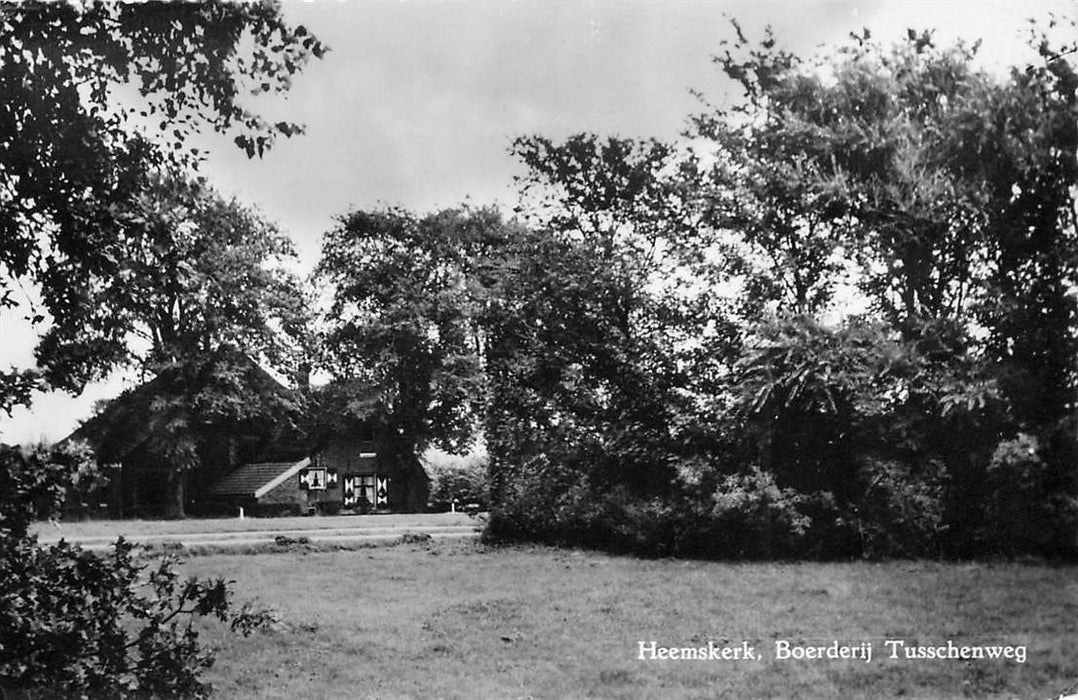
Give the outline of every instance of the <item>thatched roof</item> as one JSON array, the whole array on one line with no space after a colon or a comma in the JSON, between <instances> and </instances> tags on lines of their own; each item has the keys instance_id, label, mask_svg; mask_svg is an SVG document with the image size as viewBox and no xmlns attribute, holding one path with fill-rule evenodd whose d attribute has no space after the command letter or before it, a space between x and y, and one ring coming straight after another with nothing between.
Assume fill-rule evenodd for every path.
<instances>
[{"instance_id":1,"label":"thatched roof","mask_svg":"<svg viewBox=\"0 0 1078 700\"><path fill-rule=\"evenodd\" d=\"M151 380L124 392L110 402L97 414L87 420L65 440L79 439L87 441L93 448L99 460L106 462L118 462L155 439L174 431L179 422L192 420L190 414L193 408L225 409L242 416L242 402L253 402L253 397L260 396L284 405L294 404L297 393L285 387L247 355L225 344L205 363L178 363L165 367ZM220 405L204 405L216 399ZM199 428L212 429L210 425L201 424Z\"/></svg>"}]
</instances>

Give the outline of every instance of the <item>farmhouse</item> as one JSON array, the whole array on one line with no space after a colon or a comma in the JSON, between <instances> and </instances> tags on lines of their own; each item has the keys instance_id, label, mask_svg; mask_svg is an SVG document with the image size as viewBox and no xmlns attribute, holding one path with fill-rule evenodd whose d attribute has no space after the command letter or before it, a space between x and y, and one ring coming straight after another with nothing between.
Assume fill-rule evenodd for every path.
<instances>
[{"instance_id":1,"label":"farmhouse","mask_svg":"<svg viewBox=\"0 0 1078 700\"><path fill-rule=\"evenodd\" d=\"M287 514L395 512L417 512L425 509L429 492L429 478L417 458L389 448L385 441L376 440L371 431L355 436L333 436L323 440L304 455L285 460L252 462L238 466L210 487L206 497L222 503L229 503L259 514Z\"/></svg>"},{"instance_id":2,"label":"farmhouse","mask_svg":"<svg viewBox=\"0 0 1078 700\"><path fill-rule=\"evenodd\" d=\"M310 414L315 404L307 393L285 387L249 357L231 346L223 346L207 363L167 367L153 379L118 396L67 438L87 441L101 464L119 464L119 484L109 510L120 517L152 517L236 513L241 505L256 513L272 514L326 512L419 511L425 509L430 480L405 441L390 439L375 428L377 415L324 427Z\"/></svg>"}]
</instances>

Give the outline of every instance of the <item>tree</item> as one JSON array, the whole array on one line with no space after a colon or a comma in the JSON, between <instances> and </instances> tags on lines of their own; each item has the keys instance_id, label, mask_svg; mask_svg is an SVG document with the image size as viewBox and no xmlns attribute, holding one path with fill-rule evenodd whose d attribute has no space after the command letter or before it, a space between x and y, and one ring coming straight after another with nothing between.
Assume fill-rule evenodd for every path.
<instances>
[{"instance_id":1,"label":"tree","mask_svg":"<svg viewBox=\"0 0 1078 700\"><path fill-rule=\"evenodd\" d=\"M730 272L742 277L741 312L746 319L758 318L761 312L795 315L822 313L831 300L843 269L841 228L836 220L843 210L817 166L803 151L805 135L787 124L790 106L816 97L800 75L801 58L777 48L769 29L760 49L751 52L748 59L739 59L728 50L715 60L727 75L738 82L744 91L742 102L693 116L687 136L705 149L708 160L691 162L683 174L698 191L696 196L704 221L713 230L733 233L724 251ZM748 44L738 24L731 19L741 48Z\"/></svg>"},{"instance_id":2,"label":"tree","mask_svg":"<svg viewBox=\"0 0 1078 700\"><path fill-rule=\"evenodd\" d=\"M738 421L749 459L774 477L777 484L803 494L825 493L833 508L829 516L843 524L827 546L832 553L870 555L905 555L957 549L946 545L978 529L978 472L970 473L969 462L987 461L1007 408L998 386L970 349L970 339L955 331L948 347L903 339L885 324L853 318L836 328L826 328L808 316L761 323L751 348L738 363L736 372L729 377L729 390L736 400L728 419Z\"/></svg>"},{"instance_id":3,"label":"tree","mask_svg":"<svg viewBox=\"0 0 1078 700\"><path fill-rule=\"evenodd\" d=\"M1004 80L976 67L977 45L937 46L931 32L909 31L905 40L886 48L865 32L831 53L807 63L778 49L769 34L754 48L738 30L737 50L716 59L725 74L742 85L746 96L736 108L696 118L696 135L713 139L720 157L704 187L718 187L716 202L748 202L751 217L718 219L766 248L782 280L815 270L832 274L796 252L813 246L813 235L794 237L798 247L789 246L784 212L789 202L812 204L832 244L856 253L858 287L873 301L873 311L910 345L928 381L895 417L917 449L903 460L934 459L945 465L949 481L947 522L955 551L973 552L976 524L987 514L977 505L994 445L1023 432L1039 437L1052 493L1062 502L1077 490L1073 418L1078 399L1078 304L1073 293L1078 278L1074 191L1078 178L1073 154L1078 143L1073 36L1054 43L1049 36L1060 25L1053 19L1044 30L1032 23L1030 38L1042 61L1014 68ZM744 172L767 194L782 193L782 197L745 196ZM770 171L782 174L773 185Z\"/></svg>"},{"instance_id":4,"label":"tree","mask_svg":"<svg viewBox=\"0 0 1078 700\"><path fill-rule=\"evenodd\" d=\"M153 378L107 402L73 434L90 443L98 460L122 465L120 495L124 516L151 514L156 516L185 517L187 505L205 495L205 491L228 467L248 461L268 444L303 440L308 398L305 392L284 387L246 353L226 343L213 352L157 367Z\"/></svg>"},{"instance_id":5,"label":"tree","mask_svg":"<svg viewBox=\"0 0 1078 700\"><path fill-rule=\"evenodd\" d=\"M486 289L493 284L491 262L502 244L505 226L495 210L447 210L421 218L402 210L356 211L340 217L338 226L327 233L315 278L333 290L323 360L342 389L354 384L353 399L344 403L356 418L377 418L384 435L392 435L404 451L417 454L433 443L451 450L465 450L474 441L484 393L482 368L485 340L479 321L489 300Z\"/></svg>"},{"instance_id":6,"label":"tree","mask_svg":"<svg viewBox=\"0 0 1078 700\"><path fill-rule=\"evenodd\" d=\"M1050 37L1059 24L1054 19L1046 28L1030 25L1030 44L1036 47L1042 63L1012 69L1007 82L983 94L963 137L977 166L969 175L986 193L987 230L990 236L990 267L985 281L986 293L977 317L990 331L988 353L1004 367L1005 387L1024 429L1057 425L1078 410L1078 306L1074 290L1078 284L1078 204L1075 199L1078 182L1078 164L1073 156L1078 148L1078 77L1074 57L1078 47L1073 38L1074 21L1062 23L1064 32L1070 31L1061 47Z\"/></svg>"},{"instance_id":7,"label":"tree","mask_svg":"<svg viewBox=\"0 0 1078 700\"><path fill-rule=\"evenodd\" d=\"M831 256L840 245L860 266L856 281L890 323L900 326L941 319L968 319L981 291L977 284L985 249L983 201L976 184L963 177L976 161L955 137L992 78L972 65L977 46L935 47L930 33L909 32L909 40L886 49L865 32L832 53L804 62L777 48L769 33L754 49L739 29L735 50L715 59L726 75L742 85L745 100L729 111L697 116L697 135L715 139L717 147L733 162L729 169L750 179L750 219L730 222L751 242L757 242L776 263L776 276L790 289L795 310L805 308L809 290L821 283L830 288L840 267ZM746 185L740 180L730 195L740 201Z\"/></svg>"},{"instance_id":8,"label":"tree","mask_svg":"<svg viewBox=\"0 0 1078 700\"><path fill-rule=\"evenodd\" d=\"M425 468L431 480L430 496L431 502L435 508L454 508L461 509L472 504L478 505L481 510L489 509L489 500L487 484L487 464L486 455L482 453L458 456L435 452L425 455Z\"/></svg>"},{"instance_id":9,"label":"tree","mask_svg":"<svg viewBox=\"0 0 1078 700\"><path fill-rule=\"evenodd\" d=\"M722 273L711 264L710 252L717 242L708 236L695 207L695 194L680 176L680 152L667 144L579 134L557 144L540 137L519 138L513 149L529 169L522 180L528 227L511 245L513 263L500 285L502 301L490 318L488 441L491 460L492 532L611 546L631 546L635 514L650 520L677 489L677 472L682 460L691 456L701 422L707 389L737 344L737 334L709 283Z\"/></svg>"},{"instance_id":10,"label":"tree","mask_svg":"<svg viewBox=\"0 0 1078 700\"><path fill-rule=\"evenodd\" d=\"M309 56L322 57L326 48L303 27L288 27L275 5L214 2L191 4L124 4L93 2L83 5L60 3L30 3L0 7L4 43L0 48L0 234L0 308L14 306L13 284L22 279L40 287L45 304L33 320L50 316L53 325L73 335L84 319L81 311L99 283L120 277L126 261L123 251L142 232L117 220L142 190L150 173L167 164L183 167L197 163L200 154L185 147L188 136L205 125L219 132L238 131L235 141L251 155L263 153L277 134L292 135L302 129L291 123L268 124L242 105L243 94L286 90ZM0 376L0 406L27 400L36 375L13 371ZM64 384L76 387L85 377L71 376Z\"/></svg>"},{"instance_id":11,"label":"tree","mask_svg":"<svg viewBox=\"0 0 1078 700\"><path fill-rule=\"evenodd\" d=\"M0 6L0 255L0 310L15 307L14 288L25 282L39 289L45 305L33 313L35 323L51 316L51 339L91 338L83 344L84 358L48 342L40 349L52 382L71 390L126 356L114 343L135 328L139 309L118 290L135 253L152 235L129 219L152 178L162 172L186 171L201 155L186 147L188 136L203 127L236 132L236 143L250 155L262 154L277 134L292 135L299 127L285 122L269 125L241 105L244 93L284 90L310 54L320 58L326 49L302 27L288 27L275 4L200 3L196 4L32 3ZM208 690L197 674L209 661L192 627L179 624L185 616L218 615L249 628L250 615L230 616L226 582L180 582L169 561L144 578L130 556L130 545L118 541L109 557L65 545L42 549L28 530L31 518L54 515L68 476L77 466L55 457L29 456L4 447L0 452L0 572L6 583L0 595L0 671L5 691L13 685L34 695L66 697L176 695L204 697ZM34 369L0 373L0 408L27 403L41 379ZM86 314L101 290L109 291L112 308ZM117 315L116 329L106 317L109 310ZM83 337L78 330L86 320L92 321Z\"/></svg>"},{"instance_id":12,"label":"tree","mask_svg":"<svg viewBox=\"0 0 1078 700\"><path fill-rule=\"evenodd\" d=\"M199 468L206 429L222 432L227 424L237 427L255 416L268 425L285 419L294 406L282 405L272 388L268 391L239 356L222 348L242 349L245 354L291 375L304 360L309 302L298 279L284 267L295 255L290 241L255 213L233 200L225 200L204 183L175 176L156 178L116 220L128 245L116 249L124 264L116 276L94 281L93 304L84 304L67 318L81 323L55 325L44 334L37 353L46 378L55 386L76 390L85 381L102 377L115 365L134 366L144 375L159 377L155 399L140 416L141 424L125 421L125 430L153 435L153 455L165 468L163 476L173 492L169 515L183 517L187 476ZM103 437L96 442L113 460L122 458Z\"/></svg>"},{"instance_id":13,"label":"tree","mask_svg":"<svg viewBox=\"0 0 1078 700\"><path fill-rule=\"evenodd\" d=\"M1075 201L1077 130L1073 36L1061 46L1033 33L1043 64L1017 68L1005 81L976 66L977 45L937 46L931 32L911 31L895 46L882 46L866 32L809 61L780 49L771 34L752 46L735 22L736 42L716 63L745 91L739 103L691 118L691 148L580 135L557 144L540 137L519 138L513 149L528 167L521 210L531 213L527 234L517 239L490 329L488 435L495 534L658 551L714 551L706 541L724 541L723 522L754 529L787 528L786 545L840 556L982 552L992 519L1032 511L1070 537L1023 547L1073 546L1073 503L1078 339ZM826 325L820 317L849 281L872 303L867 314ZM1037 439L1036 459L993 458L997 445L1011 445L1020 433ZM1006 479L1036 473L1037 488L1011 490ZM985 507L992 489L1022 499ZM1048 509L1026 508L1047 498Z\"/></svg>"},{"instance_id":14,"label":"tree","mask_svg":"<svg viewBox=\"0 0 1078 700\"><path fill-rule=\"evenodd\" d=\"M37 357L52 385L75 390L83 383L103 377L115 365L133 366L151 374L159 367L207 356L226 342L283 369L293 369L300 359L288 354L302 343L307 317L307 296L296 276L286 267L296 259L291 241L251 209L219 195L203 181L167 176L155 178L133 200L129 210L117 214L116 221L126 246L114 248L122 265L116 275L93 281L93 304L82 304L67 317L78 324L54 325L44 334ZM45 303L63 303L50 297L54 290L46 290Z\"/></svg>"},{"instance_id":15,"label":"tree","mask_svg":"<svg viewBox=\"0 0 1078 700\"><path fill-rule=\"evenodd\" d=\"M225 454L206 445L224 435L248 434L251 421L287 429L302 403L299 396L285 395L273 380L266 382L240 353L292 377L306 360L310 296L287 266L296 259L291 241L255 212L214 192L205 182L173 175L154 178L115 219L126 245L115 249L123 264L117 275L92 282L95 304L84 304L68 318L80 324L53 325L44 335L37 349L38 361L51 385L75 390L86 381L101 378L117 365L138 368L142 377L156 377L154 400L141 408L134 420L120 420L123 445L133 433L148 438L146 458L155 463L172 494L165 513L175 518L184 516L188 480L211 460L228 463ZM128 456L114 445L111 413L97 417L91 433L101 455L118 462Z\"/></svg>"},{"instance_id":16,"label":"tree","mask_svg":"<svg viewBox=\"0 0 1078 700\"><path fill-rule=\"evenodd\" d=\"M1024 420L1048 424L1074 409L1077 389L1074 364L1078 307L1071 290L1078 275L1074 188L1078 176L1073 155L1077 138L1073 37L1058 46L1050 37L1058 22L1054 20L1043 30L1031 24L1030 42L1043 62L1014 68L1005 81L975 67L978 45L937 46L930 32L909 31L907 40L886 49L866 33L809 66L777 48L769 35L755 50L739 31L738 51L716 59L726 74L741 83L747 97L734 111L733 138L728 113L706 114L696 118L697 134L714 139L721 152L746 143L715 170L742 172L760 162L780 173L783 189L800 188L820 195L814 210L837 235L836 243L858 253L860 285L886 319L909 338L919 337L942 321L988 330L988 349L1007 376L1008 394ZM761 240L773 256L782 254L783 223L772 221L785 207L762 201L753 207L770 232ZM793 257L781 266L786 277L814 268L801 257ZM754 227L738 226L752 238L760 238Z\"/></svg>"}]
</instances>

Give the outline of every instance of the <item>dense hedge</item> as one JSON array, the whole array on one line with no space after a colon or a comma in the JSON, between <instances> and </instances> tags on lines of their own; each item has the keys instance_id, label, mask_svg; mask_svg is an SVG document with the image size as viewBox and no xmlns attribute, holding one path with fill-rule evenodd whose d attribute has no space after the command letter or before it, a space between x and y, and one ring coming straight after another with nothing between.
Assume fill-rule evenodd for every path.
<instances>
[{"instance_id":1,"label":"dense hedge","mask_svg":"<svg viewBox=\"0 0 1078 700\"><path fill-rule=\"evenodd\" d=\"M770 34L754 45L738 27L714 62L742 92L741 98L692 116L683 141L675 143L575 135L559 143L538 135L517 139L529 232L513 236L483 321L487 330L487 442L491 453L492 537L565 543L647 553L727 557L826 557L963 556L1073 553L1078 535L1078 364L1078 223L1076 211L1078 112L1074 22L1029 27L1035 58L1002 77L980 69L974 44L938 46L931 32L913 32L895 46L882 46L867 33L809 60L784 51Z\"/></svg>"}]
</instances>

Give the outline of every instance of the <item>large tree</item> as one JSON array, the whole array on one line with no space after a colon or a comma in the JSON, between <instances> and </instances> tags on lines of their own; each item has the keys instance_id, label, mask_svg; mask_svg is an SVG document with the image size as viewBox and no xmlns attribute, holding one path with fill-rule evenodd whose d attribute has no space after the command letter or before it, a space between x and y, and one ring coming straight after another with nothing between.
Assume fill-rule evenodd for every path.
<instances>
[{"instance_id":1,"label":"large tree","mask_svg":"<svg viewBox=\"0 0 1078 700\"><path fill-rule=\"evenodd\" d=\"M984 259L984 219L979 187L962 177L975 163L957 136L993 79L972 64L976 49L961 44L943 49L934 46L929 35L910 32L909 40L886 49L865 32L831 53L806 62L780 49L770 34L756 47L738 29L735 45L714 60L743 90L743 99L733 107L696 116L692 135L711 141L717 151L714 182L705 182L720 204L717 224L730 227L772 261L769 277L778 281L789 300L785 308L800 313L821 311L814 297L826 298L839 278L844 256L861 265L854 280L888 321L899 327L940 319L969 320L979 292L975 278Z\"/></svg>"},{"instance_id":2,"label":"large tree","mask_svg":"<svg viewBox=\"0 0 1078 700\"><path fill-rule=\"evenodd\" d=\"M132 435L142 436L143 460L152 460L171 492L166 513L175 517L184 515L186 482L199 467L224 467L227 457L207 444L233 434L250 433L252 421L262 424L266 435L290 422L300 403L250 365L252 360L292 376L307 359L308 295L297 277L286 268L295 258L291 242L255 212L216 193L203 182L173 177L155 179L118 221L139 231L122 250L126 265L117 276L96 281L93 292L96 303L82 305L75 316L82 323L52 326L45 334L38 349L38 359L52 385L75 389L84 380L100 377L117 364L131 366L153 379L153 402L142 406L137 417L112 421L108 410L84 430L99 437L93 441L102 456L118 460L127 456L114 442L131 445ZM203 456L220 464L201 464ZM120 397L119 405L132 397Z\"/></svg>"},{"instance_id":3,"label":"large tree","mask_svg":"<svg viewBox=\"0 0 1078 700\"><path fill-rule=\"evenodd\" d=\"M777 76L793 75L803 65L802 58L779 48L768 30L762 49L753 53L749 60L729 50L715 61L743 88L743 100L693 116L687 135L702 153L699 159L689 162L684 174L691 181L703 222L715 232L728 232L724 252L728 274L741 284L739 311L749 323L763 312L790 314L818 314L826 309L840 283L843 263L841 231L836 226L836 198L831 195L828 181L821 179L818 166L803 153L805 135L784 123L789 111L786 101L797 103L813 97L803 82L790 81L777 99L770 91ZM747 41L736 21L732 21L740 45Z\"/></svg>"},{"instance_id":4,"label":"large tree","mask_svg":"<svg viewBox=\"0 0 1078 700\"><path fill-rule=\"evenodd\" d=\"M1078 74L1076 64L1075 20L1058 27L1054 21L1047 27L1030 26L1030 43L1037 48L1041 60L1024 68L1013 68L1003 86L985 92L960 136L970 152L972 179L985 192L989 264L984 298L977 317L991 333L987 350L1005 369L1004 385L1025 428L1056 423L1078 411L1078 241ZM1058 43L1050 37L1061 27L1066 41Z\"/></svg>"},{"instance_id":5,"label":"large tree","mask_svg":"<svg viewBox=\"0 0 1078 700\"><path fill-rule=\"evenodd\" d=\"M1014 69L1003 79L977 67L978 45L937 46L932 33L909 30L906 40L886 48L865 32L837 50L812 62L799 61L777 48L770 36L755 47L740 33L737 48L716 59L725 73L742 85L746 96L738 108L700 116L694 135L712 139L719 152L716 200L729 191L730 176L764 168L765 177L754 177L757 187L773 182L768 169L781 174L779 191L804 190L815 198L795 200L834 233L831 245L841 245L859 264L856 280L883 318L909 338L921 338L949 325L989 332L988 349L1008 376L1009 394L1025 420L1051 422L1075 407L1076 302L1072 293L1078 276L1074 189L1078 178L1074 156L1077 133L1073 35L1060 44L1051 39L1054 22L1042 30L1033 25L1030 38L1041 59ZM796 279L816 269L805 258L789 255L791 242L804 248L814 240L812 228L787 237L784 202L742 197L743 181L732 195L756 213L747 226L730 217L725 220L782 262L778 277ZM756 232L763 221L766 235Z\"/></svg>"},{"instance_id":6,"label":"large tree","mask_svg":"<svg viewBox=\"0 0 1078 700\"><path fill-rule=\"evenodd\" d=\"M54 324L45 332L38 350L39 361L52 385L75 390L85 381L102 378L114 365L129 365L150 374L162 366L208 356L227 342L280 369L296 369L307 319L308 294L289 266L296 262L292 241L252 209L218 194L206 182L173 175L153 178L114 219L123 244L113 247L123 265L115 275L92 280L90 289L45 290L45 302L50 305L65 303L52 295L88 294L66 316L72 323Z\"/></svg>"},{"instance_id":7,"label":"large tree","mask_svg":"<svg viewBox=\"0 0 1078 700\"><path fill-rule=\"evenodd\" d=\"M952 532L964 531L977 517L971 508L996 444L1021 432L1037 436L1054 498L1076 493L1074 420L1078 399L1078 229L1076 221L1078 122L1073 21L1062 42L1052 41L1056 21L1043 28L1031 24L1030 43L1039 57L1002 77L977 67L977 45L937 46L931 32L909 31L904 41L887 48L864 33L822 60L807 65L789 59L767 38L756 48L740 36L740 50L717 59L725 72L745 87L744 118L735 131L742 138L715 140L719 146L776 139L783 147L762 150L763 162L780 170L795 162L822 199L816 210L844 248L856 252L858 284L896 334L913 343L938 377L951 377L937 399L961 399L974 416L990 395L1007 399L1007 420L939 432L926 423L915 432L923 456L943 457L949 467L953 511ZM731 133L724 114L700 120L702 135ZM796 259L783 265L787 275L798 271ZM935 400L919 407L931 414Z\"/></svg>"},{"instance_id":8,"label":"large tree","mask_svg":"<svg viewBox=\"0 0 1078 700\"><path fill-rule=\"evenodd\" d=\"M481 325L497 277L496 272L508 228L495 210L450 209L421 218L402 210L355 211L340 217L337 227L327 232L315 278L327 286L332 293L322 360L341 390L350 384L358 390L343 404L354 418L377 419L384 434L396 436L402 450L415 453L433 443L451 450L465 449L475 441L484 393L482 366L486 340Z\"/></svg>"},{"instance_id":9,"label":"large tree","mask_svg":"<svg viewBox=\"0 0 1078 700\"><path fill-rule=\"evenodd\" d=\"M283 91L310 55L321 56L325 48L302 27L289 27L275 3L4 3L0 12L0 309L15 307L14 290L21 284L39 287L44 304L33 320L51 322L51 338L76 338L87 317L97 318L86 331L97 339L83 345L84 358L47 343L41 350L53 383L72 389L126 355L109 342L133 329L138 300L120 293L121 284L151 232L130 219L155 174L194 165L200 155L189 149L189 134L206 127L236 134L236 143L250 155L261 154L277 134L291 135L299 128L289 123L268 124L242 106L249 92ZM210 690L198 675L210 662L186 616L213 614L247 627L249 615L231 616L226 582L181 581L167 561L147 575L122 541L108 557L67 546L39 547L30 531L31 519L55 515L61 500L57 488L70 473L62 457L3 449L0 455L0 576L5 582L0 598L0 673L5 685L47 697L177 695L205 698ZM0 408L28 402L39 374L29 370L0 373ZM111 328L106 317L114 312L122 331Z\"/></svg>"},{"instance_id":10,"label":"large tree","mask_svg":"<svg viewBox=\"0 0 1078 700\"><path fill-rule=\"evenodd\" d=\"M250 155L261 154L278 134L291 135L301 128L288 122L269 124L244 107L248 93L286 90L309 56L321 56L326 49L303 27L289 27L273 3L115 3L93 2L84 4L54 3L3 4L0 8L0 200L0 308L17 305L14 289L23 281L41 288L44 307L34 317L73 332L83 321L85 304L96 304L97 286L124 275L127 250L144 232L119 220L144 188L150 173L163 166L187 167L196 163L200 155L188 146L188 136L203 128L236 133L236 143ZM0 375L0 406L27 401L37 376L15 371ZM73 387L86 377L71 375L60 383Z\"/></svg>"},{"instance_id":11,"label":"large tree","mask_svg":"<svg viewBox=\"0 0 1078 700\"><path fill-rule=\"evenodd\" d=\"M492 529L555 539L581 536L596 544L632 539L616 519L670 498L677 489L677 477L707 409L700 404L737 343L737 334L714 290L723 273L714 262L723 242L710 234L696 208L696 194L680 175L684 153L668 144L579 134L559 143L538 136L518 139L513 150L529 168L522 180L528 233L514 243L514 263L501 284L503 302L491 322L488 436L494 505Z\"/></svg>"}]
</instances>

